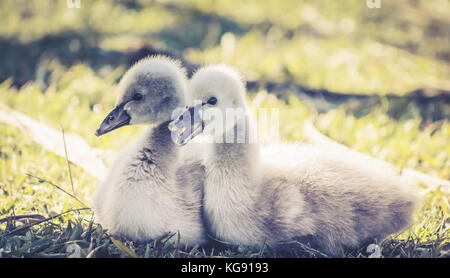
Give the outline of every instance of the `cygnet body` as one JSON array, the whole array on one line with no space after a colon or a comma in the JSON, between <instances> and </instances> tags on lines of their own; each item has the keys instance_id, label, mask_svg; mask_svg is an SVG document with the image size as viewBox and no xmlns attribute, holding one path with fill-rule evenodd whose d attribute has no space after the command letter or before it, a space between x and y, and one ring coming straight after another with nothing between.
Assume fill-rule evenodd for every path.
<instances>
[{"instance_id":1,"label":"cygnet body","mask_svg":"<svg viewBox=\"0 0 450 278\"><path fill-rule=\"evenodd\" d=\"M264 243L281 247L289 243L301 242L332 256L342 256L345 247L355 248L368 240L382 239L388 235L402 231L411 224L413 212L416 205L416 197L398 175L386 169L381 169L344 157L340 154L324 151L309 145L288 144L282 143L270 145L260 149L259 144L249 140L254 129L245 99L245 86L239 74L232 68L222 65L202 67L193 77L188 90L194 100L198 100L197 108L202 111L203 136L209 136L209 145L205 159L204 204L205 217L209 231L213 237L229 243L256 246L260 246ZM215 121L205 116L211 109L224 112L229 108L245 110L243 116L231 121ZM231 142L225 140L230 131L234 133L233 137L237 140L237 134L245 134L244 142Z\"/></svg>"}]
</instances>

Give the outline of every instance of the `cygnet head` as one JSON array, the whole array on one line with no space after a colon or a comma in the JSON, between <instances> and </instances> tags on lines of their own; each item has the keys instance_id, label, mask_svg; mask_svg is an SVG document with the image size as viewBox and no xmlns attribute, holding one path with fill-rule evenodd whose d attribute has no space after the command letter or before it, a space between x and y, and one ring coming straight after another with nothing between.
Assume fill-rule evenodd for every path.
<instances>
[{"instance_id":1,"label":"cygnet head","mask_svg":"<svg viewBox=\"0 0 450 278\"><path fill-rule=\"evenodd\" d=\"M239 72L231 67L224 65L212 65L201 68L194 74L189 84L188 93L192 106L190 107L176 119L172 122L170 127L173 131L180 127L186 127L186 118L190 118L191 130L190 134L186 135L180 134L178 144L185 144L198 134L202 133L212 135L212 130L217 135L221 136L225 133L234 128L237 123L243 120L242 116L247 112L247 106L245 96L245 85Z\"/></svg>"},{"instance_id":2,"label":"cygnet head","mask_svg":"<svg viewBox=\"0 0 450 278\"><path fill-rule=\"evenodd\" d=\"M157 124L170 119L173 110L180 106L184 105L187 86L186 72L181 67L179 62L162 56L154 56L142 60L138 62L128 70L121 80L119 86L119 96L114 109L110 112L97 130L95 135L99 136L126 125L145 124Z\"/></svg>"}]
</instances>

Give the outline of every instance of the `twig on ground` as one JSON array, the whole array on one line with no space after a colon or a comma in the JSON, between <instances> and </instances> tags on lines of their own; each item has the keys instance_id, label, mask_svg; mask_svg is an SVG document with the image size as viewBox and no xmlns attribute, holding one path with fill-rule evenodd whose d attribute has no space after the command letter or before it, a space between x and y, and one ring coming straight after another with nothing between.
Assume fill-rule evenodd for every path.
<instances>
[{"instance_id":1,"label":"twig on ground","mask_svg":"<svg viewBox=\"0 0 450 278\"><path fill-rule=\"evenodd\" d=\"M4 235L4 237L10 236L18 233L25 230L42 223L47 222L66 214L72 212L86 210L90 210L92 209L85 207L87 208L81 208L68 210L54 216L43 219L25 226L21 227L10 232Z\"/></svg>"},{"instance_id":2,"label":"twig on ground","mask_svg":"<svg viewBox=\"0 0 450 278\"><path fill-rule=\"evenodd\" d=\"M79 199L79 198L72 194L68 192L59 186L50 181L44 179L33 175L29 173L26 173L27 176L37 179L40 181L47 183L55 187L63 192L73 198L81 204L86 207L87 207L87 205Z\"/></svg>"},{"instance_id":3,"label":"twig on ground","mask_svg":"<svg viewBox=\"0 0 450 278\"><path fill-rule=\"evenodd\" d=\"M66 157L71 162L85 170L85 171L98 179L102 179L106 175L107 169L100 156L108 154L109 157L109 151L93 148L81 137L77 135L65 133L64 136L66 142L67 148L72 150L70 157L65 152L64 147L64 143L61 139L61 133L58 131L20 112L14 110L1 103L0 104L0 121L13 126L21 130L28 135L29 135L32 140L39 144L45 149L56 154L57 156Z\"/></svg>"},{"instance_id":4,"label":"twig on ground","mask_svg":"<svg viewBox=\"0 0 450 278\"><path fill-rule=\"evenodd\" d=\"M70 162L68 158L68 154L67 149L65 137L64 128L65 127L61 126L63 141L64 148L66 161L67 163L69 174L72 190L73 195L76 195L74 186L72 174L70 164Z\"/></svg>"},{"instance_id":5,"label":"twig on ground","mask_svg":"<svg viewBox=\"0 0 450 278\"><path fill-rule=\"evenodd\" d=\"M306 245L300 242L295 240L296 241L291 241L283 243L289 245L289 244L293 244L297 245L306 252L311 255L316 256L318 255L319 256L327 258L329 256L321 252L320 251Z\"/></svg>"},{"instance_id":6,"label":"twig on ground","mask_svg":"<svg viewBox=\"0 0 450 278\"><path fill-rule=\"evenodd\" d=\"M30 214L28 215L19 215L11 216L0 219L0 223L2 223L14 220L27 219L45 219L45 216L38 214Z\"/></svg>"}]
</instances>

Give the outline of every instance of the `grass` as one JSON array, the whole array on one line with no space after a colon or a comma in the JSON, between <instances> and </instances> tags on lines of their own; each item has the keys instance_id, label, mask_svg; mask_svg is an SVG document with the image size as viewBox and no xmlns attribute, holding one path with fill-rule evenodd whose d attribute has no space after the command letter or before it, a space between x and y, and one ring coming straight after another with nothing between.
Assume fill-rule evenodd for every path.
<instances>
[{"instance_id":1,"label":"grass","mask_svg":"<svg viewBox=\"0 0 450 278\"><path fill-rule=\"evenodd\" d=\"M257 107L279 108L282 139L290 141L304 141L301 125L309 117L313 117L320 131L337 141L359 151L389 162L399 169L410 168L450 181L450 106L448 101L422 103L406 97L394 100L382 96L388 94L402 96L418 88L450 90L449 80L448 15L448 1L425 1L386 3L378 10L367 9L359 0L345 4L321 4L316 1L266 1L216 1L135 1L82 1L83 9L67 9L62 0L47 5L45 1L18 2L5 0L0 3L0 15L5 24L0 24L0 44L5 51L0 52L0 101L11 107L55 128L80 135L92 146L119 151L131 138L140 134L141 127L126 127L116 131L114 136L94 137L94 130L114 104L117 81L127 68L125 59L103 58L99 53L111 51L121 53L147 42L182 55L195 63L226 62L238 67L248 79L264 82L291 83L348 94L353 93L381 96L380 101L352 100L333 104L318 98L310 98L290 89L252 91L248 101ZM0 222L0 257L237 257L315 257L320 255L300 247L288 253L278 253L266 245L259 250L219 245L187 248L167 245L164 240L140 244L112 238L98 225L92 222L92 213L89 209L89 199L98 181L73 164L68 168L67 160L46 151L17 129L0 122L0 219L6 220ZM415 225L405 232L379 243L384 257L449 257L450 243L450 196L441 188L431 188L426 184L420 184L424 200ZM358 250L348 250L347 257L368 257L365 245ZM29 218L14 219L22 215L34 215ZM243 9L235 9L235 5L245 5Z\"/></svg>"}]
</instances>

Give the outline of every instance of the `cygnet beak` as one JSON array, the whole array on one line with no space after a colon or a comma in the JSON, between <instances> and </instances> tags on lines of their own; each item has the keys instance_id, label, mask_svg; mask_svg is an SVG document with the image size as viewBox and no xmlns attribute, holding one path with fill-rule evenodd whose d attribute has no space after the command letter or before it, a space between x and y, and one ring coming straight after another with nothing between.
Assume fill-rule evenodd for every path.
<instances>
[{"instance_id":1,"label":"cygnet beak","mask_svg":"<svg viewBox=\"0 0 450 278\"><path fill-rule=\"evenodd\" d=\"M99 127L96 131L95 134L96 136L100 136L114 130L126 125L129 125L131 117L129 115L124 109L125 104L121 104L116 107L108 114Z\"/></svg>"},{"instance_id":2,"label":"cygnet beak","mask_svg":"<svg viewBox=\"0 0 450 278\"><path fill-rule=\"evenodd\" d=\"M176 132L175 137L175 143L179 145L184 145L186 144L203 131L204 124L202 118L202 107L205 103L201 103L194 106L189 107L174 120L170 123L168 127L172 132Z\"/></svg>"}]
</instances>

